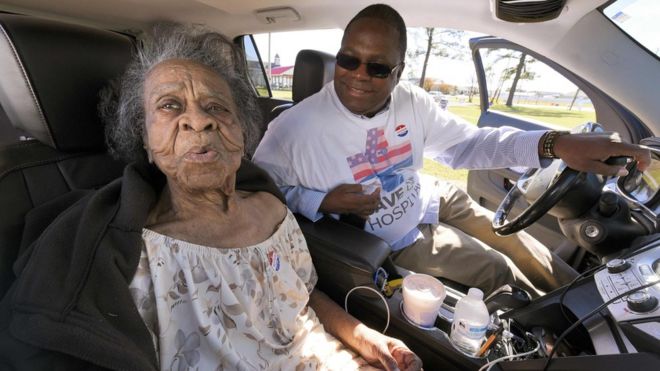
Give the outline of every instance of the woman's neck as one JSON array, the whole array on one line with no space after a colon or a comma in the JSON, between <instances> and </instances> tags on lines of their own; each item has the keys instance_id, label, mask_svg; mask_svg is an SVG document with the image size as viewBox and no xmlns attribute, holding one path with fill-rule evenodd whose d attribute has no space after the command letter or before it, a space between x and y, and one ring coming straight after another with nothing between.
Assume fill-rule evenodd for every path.
<instances>
[{"instance_id":1,"label":"woman's neck","mask_svg":"<svg viewBox=\"0 0 660 371\"><path fill-rule=\"evenodd\" d=\"M168 183L161 193L158 204L151 214L157 219L152 221L157 224L159 220L163 222L169 223L177 221L182 222L188 220L204 218L213 220L224 219L236 212L239 203L238 196L235 190L226 191L214 190L198 191L190 190Z\"/></svg>"},{"instance_id":2,"label":"woman's neck","mask_svg":"<svg viewBox=\"0 0 660 371\"><path fill-rule=\"evenodd\" d=\"M146 227L159 233L178 239L205 246L221 248L232 248L250 246L263 241L270 237L286 214L286 208L271 194L261 192L255 193L236 191L229 194L213 192L195 193L183 192L179 189L166 185L157 204L151 211Z\"/></svg>"}]
</instances>

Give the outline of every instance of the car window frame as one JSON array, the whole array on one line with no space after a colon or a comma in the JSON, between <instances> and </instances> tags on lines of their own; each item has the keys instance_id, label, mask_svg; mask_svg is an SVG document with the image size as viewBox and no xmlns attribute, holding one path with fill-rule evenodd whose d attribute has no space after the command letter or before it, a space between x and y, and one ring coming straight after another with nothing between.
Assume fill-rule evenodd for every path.
<instances>
[{"instance_id":1,"label":"car window frame","mask_svg":"<svg viewBox=\"0 0 660 371\"><path fill-rule=\"evenodd\" d=\"M481 114L480 118L489 112L490 105L488 99L489 94L485 71L479 49L492 48L505 48L522 52L544 63L551 68L577 86L592 102L598 122L607 123L606 129L618 132L626 140L636 143L645 137L652 136L651 132L642 121L629 110L601 90L556 62L527 48L502 38L491 36L482 36L470 39L469 43L477 77L479 88Z\"/></svg>"},{"instance_id":2,"label":"car window frame","mask_svg":"<svg viewBox=\"0 0 660 371\"><path fill-rule=\"evenodd\" d=\"M256 43L252 34L245 34L234 37L234 43L239 47L243 54L245 60L246 66L246 71L248 74L247 78L255 93L257 97L264 98L273 98L273 95L269 80L264 67L263 61ZM266 87L268 92L268 96L261 96L254 83L249 77L249 68L247 54L245 47L244 40L248 38L254 49L257 57L262 75L266 84Z\"/></svg>"}]
</instances>

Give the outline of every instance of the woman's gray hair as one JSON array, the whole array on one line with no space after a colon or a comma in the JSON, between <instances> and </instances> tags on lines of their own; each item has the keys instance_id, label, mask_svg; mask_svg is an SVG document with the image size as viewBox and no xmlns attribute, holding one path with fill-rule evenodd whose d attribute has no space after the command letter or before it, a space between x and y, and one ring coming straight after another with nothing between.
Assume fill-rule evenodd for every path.
<instances>
[{"instance_id":1,"label":"woman's gray hair","mask_svg":"<svg viewBox=\"0 0 660 371\"><path fill-rule=\"evenodd\" d=\"M150 70L161 62L173 59L182 59L196 62L211 68L228 84L238 109L237 115L242 127L246 153L251 153L257 141L257 131L261 117L254 90L249 83L246 71L247 66L243 55L235 45L223 35L201 27L176 24L159 24L154 27L152 33L144 38L138 47L133 60L119 81L114 82L101 92L99 111L105 125L106 139L111 155L126 161L146 161L143 139L145 127L145 118L143 93L145 80Z\"/></svg>"}]
</instances>

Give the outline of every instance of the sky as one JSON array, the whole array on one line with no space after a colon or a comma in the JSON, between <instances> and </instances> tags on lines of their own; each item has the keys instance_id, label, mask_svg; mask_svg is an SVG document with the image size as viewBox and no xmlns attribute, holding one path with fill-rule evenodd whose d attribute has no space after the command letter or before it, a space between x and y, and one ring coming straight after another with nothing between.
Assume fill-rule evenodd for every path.
<instances>
[{"instance_id":1,"label":"sky","mask_svg":"<svg viewBox=\"0 0 660 371\"><path fill-rule=\"evenodd\" d=\"M660 0L620 0L605 9L605 13L621 28L653 52L660 55L660 34L658 23L660 16ZM280 66L294 65L297 52L302 49L313 49L335 54L339 50L342 33L340 29L274 33L270 35L270 60L272 61L277 53L280 58ZM431 56L427 70L426 76L452 85L469 86L474 79L474 66L470 57L460 60ZM522 81L519 87L525 90L567 93L576 89L574 85L540 62L531 65L536 76L532 81ZM416 58L407 57L403 78L420 77L423 55ZM268 60L268 34L254 35L263 60ZM408 35L409 51L421 46L425 41L413 35L420 35L420 29L409 29ZM476 33L466 32L461 43L466 46L469 39L481 35Z\"/></svg>"}]
</instances>

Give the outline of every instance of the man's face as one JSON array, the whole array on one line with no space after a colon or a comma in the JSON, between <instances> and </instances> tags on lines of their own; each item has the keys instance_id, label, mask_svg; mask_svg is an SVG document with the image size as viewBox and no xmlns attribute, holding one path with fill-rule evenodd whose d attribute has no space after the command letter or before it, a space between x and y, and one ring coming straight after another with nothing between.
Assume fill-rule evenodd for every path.
<instances>
[{"instance_id":1,"label":"man's face","mask_svg":"<svg viewBox=\"0 0 660 371\"><path fill-rule=\"evenodd\" d=\"M341 102L347 109L356 114L370 116L376 113L384 106L397 83L399 75L403 66L396 69L386 78L376 78L368 75L365 63L374 62L393 67L402 62L400 57L398 31L380 20L369 18L363 18L353 23L345 32L341 47L340 53L357 58L363 63L356 69L351 71L336 65L334 79L335 90Z\"/></svg>"}]
</instances>

